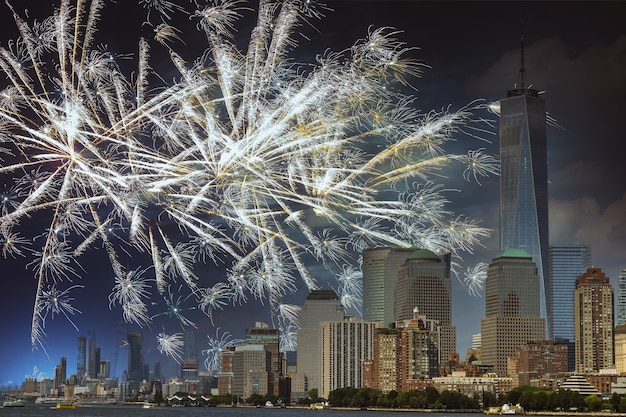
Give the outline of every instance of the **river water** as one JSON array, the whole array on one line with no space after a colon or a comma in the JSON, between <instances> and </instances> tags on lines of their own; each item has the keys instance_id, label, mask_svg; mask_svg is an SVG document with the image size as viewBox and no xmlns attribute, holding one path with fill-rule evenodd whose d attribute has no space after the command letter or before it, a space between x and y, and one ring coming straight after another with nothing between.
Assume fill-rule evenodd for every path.
<instances>
[{"instance_id":1,"label":"river water","mask_svg":"<svg viewBox=\"0 0 626 417\"><path fill-rule=\"evenodd\" d=\"M46 405L27 404L24 408L0 408L0 417L10 416L29 417L143 417L299 417L309 415L313 417L364 417L363 413L372 417L401 417L407 414L390 411L323 410L311 410L299 408L239 408L213 407L205 408L181 407L177 408L167 407L160 407L145 409L140 406L119 405L81 406L75 409L56 409ZM482 415L474 413L423 413L423 417L476 417Z\"/></svg>"}]
</instances>

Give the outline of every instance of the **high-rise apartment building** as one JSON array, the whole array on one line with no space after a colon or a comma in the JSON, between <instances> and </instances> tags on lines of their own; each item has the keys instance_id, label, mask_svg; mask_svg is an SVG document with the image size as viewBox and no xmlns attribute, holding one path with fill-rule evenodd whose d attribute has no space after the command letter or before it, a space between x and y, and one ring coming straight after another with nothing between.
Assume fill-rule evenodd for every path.
<instances>
[{"instance_id":1,"label":"high-rise apartment building","mask_svg":"<svg viewBox=\"0 0 626 417\"><path fill-rule=\"evenodd\" d=\"M626 324L620 324L614 327L614 339L615 361L615 369L618 375L626 375Z\"/></svg>"},{"instance_id":2,"label":"high-rise apartment building","mask_svg":"<svg viewBox=\"0 0 626 417\"><path fill-rule=\"evenodd\" d=\"M378 323L356 320L351 318L343 321L325 321L320 323L321 331L321 386L319 391L321 398L328 398L329 393L338 388L351 387L362 388L362 371L364 362L373 357L373 345L374 329Z\"/></svg>"},{"instance_id":3,"label":"high-rise apartment building","mask_svg":"<svg viewBox=\"0 0 626 417\"><path fill-rule=\"evenodd\" d=\"M127 373L129 381L141 382L144 372L143 332L139 330L137 331L127 331L128 366Z\"/></svg>"},{"instance_id":4,"label":"high-rise apartment building","mask_svg":"<svg viewBox=\"0 0 626 417\"><path fill-rule=\"evenodd\" d=\"M383 247L367 248L363 252L363 317L364 321L380 323L385 326L391 323L395 320L394 304L395 288L399 270L405 262L407 258L415 252L417 248Z\"/></svg>"},{"instance_id":5,"label":"high-rise apartment building","mask_svg":"<svg viewBox=\"0 0 626 417\"><path fill-rule=\"evenodd\" d=\"M370 386L368 387L380 390L383 395L385 395L392 391L399 391L398 365L399 359L399 347L400 341L399 334L399 330L394 327L380 327L375 329L373 350L374 356L371 367Z\"/></svg>"},{"instance_id":6,"label":"high-rise apartment building","mask_svg":"<svg viewBox=\"0 0 626 417\"><path fill-rule=\"evenodd\" d=\"M617 318L617 325L626 324L626 269L622 269L619 274L618 281L618 295Z\"/></svg>"},{"instance_id":7,"label":"high-rise apartment building","mask_svg":"<svg viewBox=\"0 0 626 417\"><path fill-rule=\"evenodd\" d=\"M574 293L578 279L591 265L591 247L587 245L562 244L549 246L549 289L548 294L550 295L548 319L548 332L551 339L561 343L565 343L569 346L568 366L570 371L574 371L575 367L574 346L574 311L572 307L574 303Z\"/></svg>"},{"instance_id":8,"label":"high-rise apartment building","mask_svg":"<svg viewBox=\"0 0 626 417\"><path fill-rule=\"evenodd\" d=\"M279 388L282 371L282 356L280 350L280 338L279 329L269 327L268 323L256 322L254 328L246 328L246 344L255 345L263 345L270 352L271 358L271 371L269 385L269 395L279 396Z\"/></svg>"},{"instance_id":9,"label":"high-rise apartment building","mask_svg":"<svg viewBox=\"0 0 626 417\"><path fill-rule=\"evenodd\" d=\"M612 368L614 364L614 342L613 337L614 315L614 293L609 279L600 268L588 268L577 281L574 300L575 322L575 334L576 372L584 374L598 372L603 369Z\"/></svg>"},{"instance_id":10,"label":"high-rise apartment building","mask_svg":"<svg viewBox=\"0 0 626 417\"><path fill-rule=\"evenodd\" d=\"M334 290L313 290L308 295L302 307L300 315L300 327L297 332L298 347L296 361L296 374L292 381L292 396L299 397L304 397L308 391L314 388L321 391L321 330L320 323L324 321L343 321L346 312Z\"/></svg>"},{"instance_id":11,"label":"high-rise apartment building","mask_svg":"<svg viewBox=\"0 0 626 417\"><path fill-rule=\"evenodd\" d=\"M538 91L525 86L524 50L522 42L520 71L516 88L507 92L507 97L500 100L499 136L500 140L500 250L522 249L529 253L537 266L540 285L540 317L547 317L549 296L548 273L548 195L546 125L546 105Z\"/></svg>"},{"instance_id":12,"label":"high-rise apartment building","mask_svg":"<svg viewBox=\"0 0 626 417\"><path fill-rule=\"evenodd\" d=\"M528 252L520 249L510 249L501 252L492 262L489 266L485 286L486 317L481 321L481 337L482 341L481 356L483 364L492 365L496 373L502 376L507 373L507 358L512 355L524 344L545 339L546 320L540 316L540 282L536 266Z\"/></svg>"},{"instance_id":13,"label":"high-rise apartment building","mask_svg":"<svg viewBox=\"0 0 626 417\"><path fill-rule=\"evenodd\" d=\"M440 331L439 356L439 364L447 361L456 351L456 330L451 321L451 305L450 254L445 255L442 259L430 250L415 250L398 269L394 301L394 321L399 322L413 319L415 309L429 320L437 320Z\"/></svg>"}]
</instances>

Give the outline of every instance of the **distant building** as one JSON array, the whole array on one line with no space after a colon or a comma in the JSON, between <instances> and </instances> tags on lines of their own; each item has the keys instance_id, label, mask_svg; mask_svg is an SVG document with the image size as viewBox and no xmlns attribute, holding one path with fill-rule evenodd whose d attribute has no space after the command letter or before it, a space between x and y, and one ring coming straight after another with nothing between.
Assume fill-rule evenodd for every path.
<instances>
[{"instance_id":1,"label":"distant building","mask_svg":"<svg viewBox=\"0 0 626 417\"><path fill-rule=\"evenodd\" d=\"M615 327L614 332L615 365L616 373L621 376L626 376L626 324L620 324Z\"/></svg>"},{"instance_id":2,"label":"distant building","mask_svg":"<svg viewBox=\"0 0 626 417\"><path fill-rule=\"evenodd\" d=\"M183 360L181 364L181 373L183 381L194 381L198 380L198 365L199 367L198 359L196 337L196 330L192 328L190 329L186 329L184 333L183 356Z\"/></svg>"},{"instance_id":3,"label":"distant building","mask_svg":"<svg viewBox=\"0 0 626 417\"><path fill-rule=\"evenodd\" d=\"M128 366L127 370L128 380L138 382L142 381L143 377L144 369L143 334L140 330L136 331L127 331Z\"/></svg>"},{"instance_id":4,"label":"distant building","mask_svg":"<svg viewBox=\"0 0 626 417\"><path fill-rule=\"evenodd\" d=\"M450 355L456 354L456 330L451 321L451 305L450 254L440 257L431 251L427 250L415 250L400 267L397 273L394 302L394 322L400 322L413 319L415 308L422 315L438 322L440 337L438 343L439 355L438 362L441 364L449 359Z\"/></svg>"},{"instance_id":5,"label":"distant building","mask_svg":"<svg viewBox=\"0 0 626 417\"><path fill-rule=\"evenodd\" d=\"M271 358L271 370L268 394L278 396L280 395L279 389L282 372L282 355L280 351L280 338L279 329L269 327L268 323L256 322L254 328L246 328L246 344L257 345L263 345L270 352Z\"/></svg>"},{"instance_id":6,"label":"distant building","mask_svg":"<svg viewBox=\"0 0 626 417\"><path fill-rule=\"evenodd\" d=\"M364 362L373 358L373 346L374 330L377 323L351 319L339 321L324 321L320 323L321 331L321 386L319 392L320 397L327 398L330 392L338 388L349 387L362 388L362 371Z\"/></svg>"},{"instance_id":7,"label":"distant building","mask_svg":"<svg viewBox=\"0 0 626 417\"><path fill-rule=\"evenodd\" d=\"M254 394L265 396L269 395L271 372L271 353L262 345L242 345L235 348L233 359L233 369L234 381L233 388L235 396L239 396L245 400Z\"/></svg>"},{"instance_id":8,"label":"distant building","mask_svg":"<svg viewBox=\"0 0 626 417\"><path fill-rule=\"evenodd\" d=\"M387 394L391 391L399 391L399 381L398 370L400 342L399 334L399 330L394 327L383 327L375 329L373 351L374 355L370 370L371 376L368 378L370 382L368 387L380 390L383 395Z\"/></svg>"},{"instance_id":9,"label":"distant building","mask_svg":"<svg viewBox=\"0 0 626 417\"><path fill-rule=\"evenodd\" d=\"M574 294L577 279L591 266L591 247L586 245L562 244L560 245L551 245L549 249L549 278L550 310L548 315L549 321L548 326L551 339L568 345L568 369L573 372L575 368L574 319L574 311L572 307L574 303Z\"/></svg>"},{"instance_id":10,"label":"distant building","mask_svg":"<svg viewBox=\"0 0 626 417\"><path fill-rule=\"evenodd\" d=\"M482 363L493 366L494 372L501 376L506 375L508 358L512 355L523 345L531 341L545 340L545 319L540 316L540 282L536 267L529 253L523 250L515 249L510 249L501 252L492 262L489 266L485 286L486 317L481 321L481 336L482 340L481 355Z\"/></svg>"},{"instance_id":11,"label":"distant building","mask_svg":"<svg viewBox=\"0 0 626 417\"><path fill-rule=\"evenodd\" d=\"M234 395L234 358L235 346L233 345L223 349L220 353L220 369L218 375L218 395L224 395L229 394Z\"/></svg>"},{"instance_id":12,"label":"distant building","mask_svg":"<svg viewBox=\"0 0 626 417\"><path fill-rule=\"evenodd\" d=\"M398 272L408 257L412 255L417 248L377 247L363 250L363 321L377 322L385 326L395 321L394 300L396 282L398 278Z\"/></svg>"},{"instance_id":13,"label":"distant building","mask_svg":"<svg viewBox=\"0 0 626 417\"><path fill-rule=\"evenodd\" d=\"M87 362L86 364L87 341L85 336L78 336L78 343L77 366L77 374L80 380L85 377L86 372L86 368Z\"/></svg>"},{"instance_id":14,"label":"distant building","mask_svg":"<svg viewBox=\"0 0 626 417\"><path fill-rule=\"evenodd\" d=\"M575 334L576 372L580 374L587 374L614 367L613 329L614 293L608 277L598 268L588 268L586 272L578 279L575 291L574 306L576 327Z\"/></svg>"},{"instance_id":15,"label":"distant building","mask_svg":"<svg viewBox=\"0 0 626 417\"><path fill-rule=\"evenodd\" d=\"M297 332L298 344L296 362L296 374L292 381L292 398L304 398L307 392L313 388L321 390L321 331L320 322L325 321L342 321L345 315L345 311L335 291L331 290L313 290L308 295L302 307L300 315L300 327Z\"/></svg>"},{"instance_id":16,"label":"distant building","mask_svg":"<svg viewBox=\"0 0 626 417\"><path fill-rule=\"evenodd\" d=\"M549 340L542 340L540 341L530 342L521 346L508 360L508 375L513 378L513 387L531 385L532 380L540 379L544 376L549 376L562 378L568 374L568 348L567 344L554 342Z\"/></svg>"},{"instance_id":17,"label":"distant building","mask_svg":"<svg viewBox=\"0 0 626 417\"><path fill-rule=\"evenodd\" d=\"M618 288L619 290L618 295L617 318L617 325L626 324L626 269L622 269L619 274L618 281Z\"/></svg>"}]
</instances>

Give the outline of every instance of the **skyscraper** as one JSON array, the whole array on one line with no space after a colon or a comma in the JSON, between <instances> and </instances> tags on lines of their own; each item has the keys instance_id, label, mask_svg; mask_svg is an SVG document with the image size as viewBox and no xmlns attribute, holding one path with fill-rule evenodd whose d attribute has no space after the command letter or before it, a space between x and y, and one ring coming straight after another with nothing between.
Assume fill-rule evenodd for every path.
<instances>
[{"instance_id":1,"label":"skyscraper","mask_svg":"<svg viewBox=\"0 0 626 417\"><path fill-rule=\"evenodd\" d=\"M394 305L395 287L398 276L398 271L408 257L412 255L417 248L381 247L364 249L363 254L363 318L365 321L376 322L386 325L394 321Z\"/></svg>"},{"instance_id":2,"label":"skyscraper","mask_svg":"<svg viewBox=\"0 0 626 417\"><path fill-rule=\"evenodd\" d=\"M576 373L589 373L598 372L603 369L612 368L615 360L614 353L613 326L614 293L609 279L600 268L589 268L578 280L575 292L574 304L576 328L575 333Z\"/></svg>"},{"instance_id":3,"label":"skyscraper","mask_svg":"<svg viewBox=\"0 0 626 417\"><path fill-rule=\"evenodd\" d=\"M626 324L626 269L621 269L618 279L618 286L619 290L618 294L617 319L617 325Z\"/></svg>"},{"instance_id":4,"label":"skyscraper","mask_svg":"<svg viewBox=\"0 0 626 417\"><path fill-rule=\"evenodd\" d=\"M85 376L87 363L86 360L86 354L87 342L85 336L78 336L78 344L77 367L77 373L78 377L82 380Z\"/></svg>"},{"instance_id":5,"label":"skyscraper","mask_svg":"<svg viewBox=\"0 0 626 417\"><path fill-rule=\"evenodd\" d=\"M500 148L500 250L522 249L529 253L537 266L540 285L540 309L541 317L547 317L549 296L548 273L548 218L546 112L545 102L538 91L525 86L524 50L522 36L520 72L516 88L507 92L507 97L500 100L500 121L499 126Z\"/></svg>"},{"instance_id":6,"label":"skyscraper","mask_svg":"<svg viewBox=\"0 0 626 417\"><path fill-rule=\"evenodd\" d=\"M510 249L499 253L489 266L485 286L486 316L481 322L481 331L482 347L481 357L483 364L494 366L494 372L504 376L507 372L507 359L517 351L520 346L531 341L545 340L546 320L540 316L540 285L537 270L530 254L523 250L515 249Z\"/></svg>"},{"instance_id":7,"label":"skyscraper","mask_svg":"<svg viewBox=\"0 0 626 417\"><path fill-rule=\"evenodd\" d=\"M394 322L414 319L415 309L429 320L437 320L440 330L440 341L438 341L439 362L443 363L449 359L450 355L456 353L456 331L451 321L451 291L450 268L450 255L443 256L444 261L432 251L426 250L415 250L398 270L394 301Z\"/></svg>"},{"instance_id":8,"label":"skyscraper","mask_svg":"<svg viewBox=\"0 0 626 417\"><path fill-rule=\"evenodd\" d=\"M550 245L549 250L549 281L550 309L548 313L548 331L550 338L560 343L568 344L568 364L570 372L575 370L574 345L574 311L572 307L574 303L574 293L578 279L591 265L591 249L589 245Z\"/></svg>"},{"instance_id":9,"label":"skyscraper","mask_svg":"<svg viewBox=\"0 0 626 417\"><path fill-rule=\"evenodd\" d=\"M321 390L321 332L320 321L340 321L344 319L345 311L335 291L331 290L313 290L308 295L302 307L300 318L300 327L297 332L298 344L296 362L297 375L292 380L292 395L301 396L311 389Z\"/></svg>"},{"instance_id":10,"label":"skyscraper","mask_svg":"<svg viewBox=\"0 0 626 417\"><path fill-rule=\"evenodd\" d=\"M143 332L139 330L137 331L127 331L128 365L127 373L129 381L133 381L140 382L142 379L144 370L143 347Z\"/></svg>"},{"instance_id":11,"label":"skyscraper","mask_svg":"<svg viewBox=\"0 0 626 417\"><path fill-rule=\"evenodd\" d=\"M186 329L184 333L184 344L183 361L181 365L181 373L183 381L192 380L198 380L198 362L196 338L196 330L192 328L190 329Z\"/></svg>"}]
</instances>

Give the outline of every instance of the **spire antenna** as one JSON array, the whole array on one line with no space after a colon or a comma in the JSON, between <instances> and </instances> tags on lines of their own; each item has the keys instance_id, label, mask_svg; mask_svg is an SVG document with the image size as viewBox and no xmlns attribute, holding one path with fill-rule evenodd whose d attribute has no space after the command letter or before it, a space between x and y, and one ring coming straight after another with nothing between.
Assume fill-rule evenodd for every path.
<instances>
[{"instance_id":1,"label":"spire antenna","mask_svg":"<svg viewBox=\"0 0 626 417\"><path fill-rule=\"evenodd\" d=\"M525 83L524 48L524 26L523 17L521 17L520 38L520 70L518 83L521 90L525 89Z\"/></svg>"}]
</instances>

